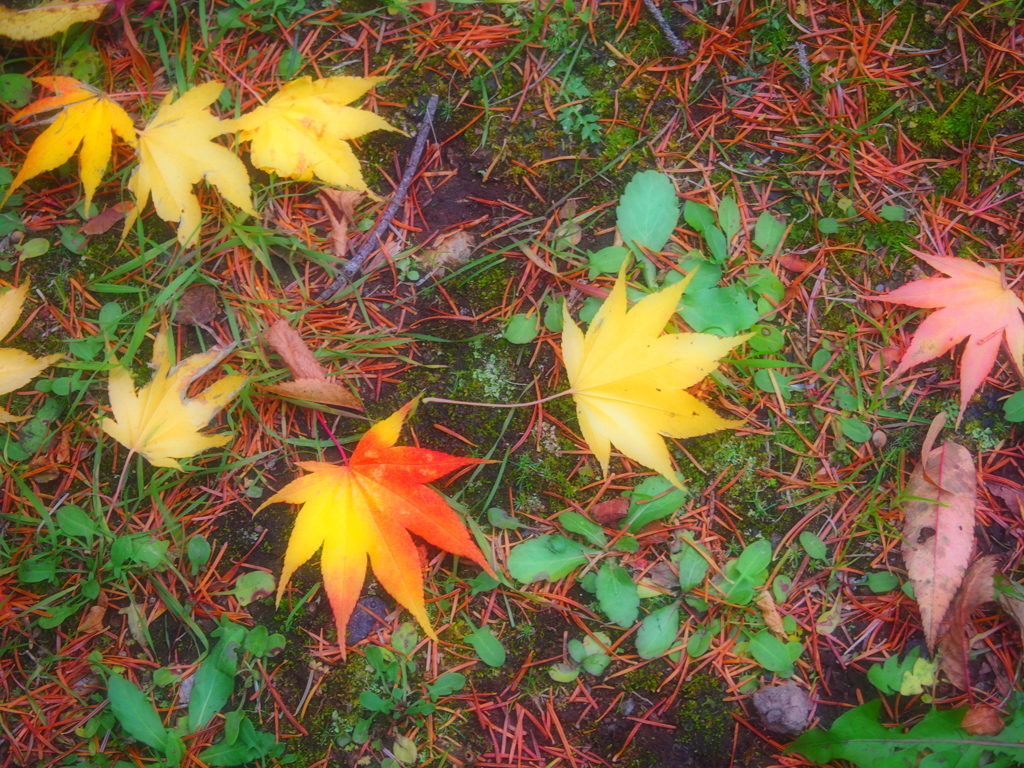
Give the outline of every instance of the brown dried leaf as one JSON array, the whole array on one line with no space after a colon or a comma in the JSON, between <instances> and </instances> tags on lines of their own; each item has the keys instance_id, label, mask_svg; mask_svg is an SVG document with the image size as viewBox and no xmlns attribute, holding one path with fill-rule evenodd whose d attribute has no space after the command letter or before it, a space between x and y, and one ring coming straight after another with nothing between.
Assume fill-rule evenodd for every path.
<instances>
[{"instance_id":1,"label":"brown dried leaf","mask_svg":"<svg viewBox=\"0 0 1024 768\"><path fill-rule=\"evenodd\" d=\"M789 254L781 254L778 258L779 264L787 270L795 272L803 272L813 267L813 263L802 258Z\"/></svg>"},{"instance_id":2,"label":"brown dried leaf","mask_svg":"<svg viewBox=\"0 0 1024 768\"><path fill-rule=\"evenodd\" d=\"M344 385L324 379L299 379L294 381L264 386L267 390L284 397L362 410L361 401L348 389Z\"/></svg>"},{"instance_id":3,"label":"brown dried leaf","mask_svg":"<svg viewBox=\"0 0 1024 768\"><path fill-rule=\"evenodd\" d=\"M602 525L608 525L626 517L630 503L628 499L622 497L598 503L590 509L590 515L594 521Z\"/></svg>"},{"instance_id":4,"label":"brown dried leaf","mask_svg":"<svg viewBox=\"0 0 1024 768\"><path fill-rule=\"evenodd\" d=\"M419 255L418 259L424 266L433 270L446 269L455 269L467 263L476 245L476 239L473 234L465 230L459 230L435 241L432 247Z\"/></svg>"},{"instance_id":5,"label":"brown dried leaf","mask_svg":"<svg viewBox=\"0 0 1024 768\"><path fill-rule=\"evenodd\" d=\"M1024 491L1001 484L993 483L987 486L990 493L995 496L1001 499L1010 511L1018 514L1024 516Z\"/></svg>"},{"instance_id":6,"label":"brown dried leaf","mask_svg":"<svg viewBox=\"0 0 1024 768\"><path fill-rule=\"evenodd\" d=\"M916 595L928 648L932 653L940 636L940 624L962 581L973 554L976 496L976 472L971 454L965 447L949 441L932 450L936 435L944 422L945 413L940 413L930 429L922 453L922 461L915 470L906 487L907 501L904 506L903 555Z\"/></svg>"},{"instance_id":7,"label":"brown dried leaf","mask_svg":"<svg viewBox=\"0 0 1024 768\"><path fill-rule=\"evenodd\" d=\"M961 588L954 602L949 627L940 644L942 667L951 683L960 690L967 690L968 684L966 663L970 644L965 635L969 628L969 617L982 605L995 599L994 582L997 557L989 555L978 558L971 566L965 577Z\"/></svg>"},{"instance_id":8,"label":"brown dried leaf","mask_svg":"<svg viewBox=\"0 0 1024 768\"><path fill-rule=\"evenodd\" d=\"M188 287L183 293L174 321L180 324L199 326L205 326L214 320L219 312L218 297L218 292L212 285L204 284L195 284Z\"/></svg>"},{"instance_id":9,"label":"brown dried leaf","mask_svg":"<svg viewBox=\"0 0 1024 768\"><path fill-rule=\"evenodd\" d=\"M767 628L771 634L784 641L788 641L788 637L783 626L782 618L778 611L772 595L770 591L765 590L760 593L755 602L761 612Z\"/></svg>"},{"instance_id":10,"label":"brown dried leaf","mask_svg":"<svg viewBox=\"0 0 1024 768\"><path fill-rule=\"evenodd\" d=\"M322 368L298 332L289 326L285 320L279 320L264 332L263 337L283 359L295 379L324 379L325 375Z\"/></svg>"},{"instance_id":11,"label":"brown dried leaf","mask_svg":"<svg viewBox=\"0 0 1024 768\"><path fill-rule=\"evenodd\" d=\"M338 258L345 258L348 250L348 225L355 225L354 214L354 207L363 196L364 192L354 191L343 191L327 188L320 188L319 194L332 228L332 254Z\"/></svg>"},{"instance_id":12,"label":"brown dried leaf","mask_svg":"<svg viewBox=\"0 0 1024 768\"><path fill-rule=\"evenodd\" d=\"M283 359L294 377L294 381L265 386L268 391L282 396L303 400L361 410L362 406L359 398L343 385L327 379L322 368L297 331L292 328L284 320L280 320L264 332L264 338Z\"/></svg>"},{"instance_id":13,"label":"brown dried leaf","mask_svg":"<svg viewBox=\"0 0 1024 768\"><path fill-rule=\"evenodd\" d=\"M115 204L88 220L80 229L81 233L91 236L104 234L125 217L124 216L135 208L135 203L128 201L123 201Z\"/></svg>"},{"instance_id":14,"label":"brown dried leaf","mask_svg":"<svg viewBox=\"0 0 1024 768\"><path fill-rule=\"evenodd\" d=\"M104 619L106 611L106 607L98 604L91 607L81 621L78 628L78 632L90 634L105 631Z\"/></svg>"},{"instance_id":15,"label":"brown dried leaf","mask_svg":"<svg viewBox=\"0 0 1024 768\"><path fill-rule=\"evenodd\" d=\"M986 705L977 705L968 710L961 722L961 726L968 734L977 735L997 736L1004 729L1004 723L997 710Z\"/></svg>"}]
</instances>

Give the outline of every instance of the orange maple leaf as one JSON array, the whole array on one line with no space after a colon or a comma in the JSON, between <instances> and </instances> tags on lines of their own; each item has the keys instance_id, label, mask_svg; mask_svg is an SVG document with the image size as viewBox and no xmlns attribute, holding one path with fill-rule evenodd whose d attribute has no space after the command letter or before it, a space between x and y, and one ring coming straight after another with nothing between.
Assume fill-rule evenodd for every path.
<instances>
[{"instance_id":1,"label":"orange maple leaf","mask_svg":"<svg viewBox=\"0 0 1024 768\"><path fill-rule=\"evenodd\" d=\"M984 381L995 362L1001 345L1005 341L1009 357L1020 376L1024 370L1024 304L1015 292L1007 288L999 270L990 265L977 264L961 258L914 253L948 278L929 277L915 281L873 299L937 310L921 322L893 377L898 376L912 367L943 355L964 339L968 339L960 364L961 401L958 425L972 397Z\"/></svg>"},{"instance_id":2,"label":"orange maple leaf","mask_svg":"<svg viewBox=\"0 0 1024 768\"><path fill-rule=\"evenodd\" d=\"M488 460L458 457L421 448L394 447L405 418L416 405L416 399L367 431L344 466L315 462L299 462L300 467L310 473L295 479L259 507L278 502L302 504L287 549L277 595L278 604L293 572L323 546L321 566L325 587L337 622L339 642L343 651L346 627L365 579L367 555L382 586L419 621L428 636L437 639L425 612L421 563L411 532L437 546L475 561L491 575L496 575L456 514L439 494L425 484L459 468L484 463Z\"/></svg>"}]
</instances>

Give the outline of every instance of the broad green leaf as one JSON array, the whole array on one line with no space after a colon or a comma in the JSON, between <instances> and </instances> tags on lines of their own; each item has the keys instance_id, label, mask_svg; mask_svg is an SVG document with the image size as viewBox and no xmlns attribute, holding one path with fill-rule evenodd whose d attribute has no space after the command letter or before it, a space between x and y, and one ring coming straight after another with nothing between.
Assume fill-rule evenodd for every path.
<instances>
[{"instance_id":1,"label":"broad green leaf","mask_svg":"<svg viewBox=\"0 0 1024 768\"><path fill-rule=\"evenodd\" d=\"M56 565L54 560L48 555L41 555L27 559L21 562L18 566L17 572L19 581L26 583L35 583L52 580L56 575Z\"/></svg>"},{"instance_id":2,"label":"broad green leaf","mask_svg":"<svg viewBox=\"0 0 1024 768\"><path fill-rule=\"evenodd\" d=\"M786 375L775 369L759 369L754 372L753 380L755 385L759 390L774 394L777 390L784 400L788 400L792 394L789 384L796 377L792 375Z\"/></svg>"},{"instance_id":3,"label":"broad green leaf","mask_svg":"<svg viewBox=\"0 0 1024 768\"><path fill-rule=\"evenodd\" d=\"M703 233L707 229L716 225L715 216L709 206L692 200L686 200L683 209L683 215L687 224L699 233Z\"/></svg>"},{"instance_id":4,"label":"broad green leaf","mask_svg":"<svg viewBox=\"0 0 1024 768\"><path fill-rule=\"evenodd\" d=\"M897 588L900 584L899 578L893 573L886 571L880 572L872 572L867 574L866 583L869 589L876 594L887 592Z\"/></svg>"},{"instance_id":5,"label":"broad green leaf","mask_svg":"<svg viewBox=\"0 0 1024 768\"><path fill-rule=\"evenodd\" d=\"M506 659L506 651L500 641L485 627L479 627L464 638L476 651L481 660L486 664L492 667L501 667Z\"/></svg>"},{"instance_id":6,"label":"broad green leaf","mask_svg":"<svg viewBox=\"0 0 1024 768\"><path fill-rule=\"evenodd\" d=\"M414 742L406 736L400 734L395 736L392 752L399 761L404 764L411 764L416 762L417 756L417 749Z\"/></svg>"},{"instance_id":7,"label":"broad green leaf","mask_svg":"<svg viewBox=\"0 0 1024 768\"><path fill-rule=\"evenodd\" d=\"M523 583L530 583L543 580L556 581L566 576L575 569L587 563L587 554L596 554L596 552L566 537L555 535L541 535L523 542L513 547L508 558L507 567L512 577Z\"/></svg>"},{"instance_id":8,"label":"broad green leaf","mask_svg":"<svg viewBox=\"0 0 1024 768\"><path fill-rule=\"evenodd\" d=\"M740 210L734 197L730 196L723 197L719 203L718 216L718 221L719 225L726 235L727 239L731 241L734 236L740 231L742 223Z\"/></svg>"},{"instance_id":9,"label":"broad green leaf","mask_svg":"<svg viewBox=\"0 0 1024 768\"><path fill-rule=\"evenodd\" d=\"M405 656L411 655L415 649L419 639L419 634L416 623L408 622L404 622L392 633L391 644L394 650Z\"/></svg>"},{"instance_id":10,"label":"broad green leaf","mask_svg":"<svg viewBox=\"0 0 1024 768\"><path fill-rule=\"evenodd\" d=\"M684 506L688 494L677 488L665 477L660 475L647 478L635 487L630 498L630 507L621 525L622 529L632 532L638 531L645 525L668 517Z\"/></svg>"},{"instance_id":11,"label":"broad green leaf","mask_svg":"<svg viewBox=\"0 0 1024 768\"><path fill-rule=\"evenodd\" d=\"M84 538L91 544L92 536L99 533L99 525L83 510L77 506L68 504L60 507L56 514L57 523L62 533L68 536Z\"/></svg>"},{"instance_id":12,"label":"broad green leaf","mask_svg":"<svg viewBox=\"0 0 1024 768\"><path fill-rule=\"evenodd\" d=\"M362 691L359 695L359 702L362 707L372 712L385 714L393 711L395 705L392 701L383 699L381 696L371 691Z\"/></svg>"},{"instance_id":13,"label":"broad green leaf","mask_svg":"<svg viewBox=\"0 0 1024 768\"><path fill-rule=\"evenodd\" d=\"M713 259L716 263L724 263L728 257L728 246L726 238L723 232L716 226L712 226L707 228L702 232Z\"/></svg>"},{"instance_id":14,"label":"broad green leaf","mask_svg":"<svg viewBox=\"0 0 1024 768\"><path fill-rule=\"evenodd\" d=\"M736 561L736 569L739 576L748 578L753 580L761 572L769 567L772 557L772 551L771 544L766 540L762 539L747 546Z\"/></svg>"},{"instance_id":15,"label":"broad green leaf","mask_svg":"<svg viewBox=\"0 0 1024 768\"><path fill-rule=\"evenodd\" d=\"M534 340L539 333L538 314L529 315L525 313L517 313L511 317L503 333L503 338L513 344L525 344Z\"/></svg>"},{"instance_id":16,"label":"broad green leaf","mask_svg":"<svg viewBox=\"0 0 1024 768\"><path fill-rule=\"evenodd\" d=\"M749 275L746 280L749 291L757 297L766 296L776 304L782 301L785 295L785 287L774 272L764 266L757 265L749 268Z\"/></svg>"},{"instance_id":17,"label":"broad green leaf","mask_svg":"<svg viewBox=\"0 0 1024 768\"><path fill-rule=\"evenodd\" d=\"M427 685L428 696L435 702L441 697L448 696L462 689L466 683L466 679L464 675L454 672L446 672L439 676L434 682Z\"/></svg>"},{"instance_id":18,"label":"broad green leaf","mask_svg":"<svg viewBox=\"0 0 1024 768\"><path fill-rule=\"evenodd\" d=\"M1011 422L1018 423L1024 421L1024 391L1020 391L1007 398L1003 403L1003 408L1006 420Z\"/></svg>"},{"instance_id":19,"label":"broad green leaf","mask_svg":"<svg viewBox=\"0 0 1024 768\"><path fill-rule=\"evenodd\" d=\"M657 610L645 617L637 633L636 646L638 654L642 659L651 659L659 657L668 651L675 642L679 630L680 620L680 614L678 601L670 605Z\"/></svg>"},{"instance_id":20,"label":"broad green leaf","mask_svg":"<svg viewBox=\"0 0 1024 768\"><path fill-rule=\"evenodd\" d=\"M808 531L802 531L799 537L801 545L810 557L816 560L823 561L828 561L828 554L826 545L818 536Z\"/></svg>"},{"instance_id":21,"label":"broad green leaf","mask_svg":"<svg viewBox=\"0 0 1024 768\"><path fill-rule=\"evenodd\" d=\"M592 280L602 274L617 274L630 252L627 248L620 246L609 246L594 253L590 253L588 262L589 270L588 278Z\"/></svg>"},{"instance_id":22,"label":"broad green leaf","mask_svg":"<svg viewBox=\"0 0 1024 768\"><path fill-rule=\"evenodd\" d=\"M189 703L189 722L194 730L204 729L214 715L222 709L229 699L234 689L234 678L237 671L237 656L248 631L243 627L227 622L214 632L220 635L219 641L212 649L195 674L195 678Z\"/></svg>"},{"instance_id":23,"label":"broad green leaf","mask_svg":"<svg viewBox=\"0 0 1024 768\"><path fill-rule=\"evenodd\" d=\"M487 514L489 524L497 528L513 530L518 529L524 526L503 509L496 507L492 507L488 509Z\"/></svg>"},{"instance_id":24,"label":"broad green leaf","mask_svg":"<svg viewBox=\"0 0 1024 768\"><path fill-rule=\"evenodd\" d=\"M625 245L640 254L637 244L655 253L663 249L674 231L679 217L679 206L674 186L668 176L656 171L650 170L637 173L627 185L617 208L617 225Z\"/></svg>"},{"instance_id":25,"label":"broad green leaf","mask_svg":"<svg viewBox=\"0 0 1024 768\"><path fill-rule=\"evenodd\" d=\"M677 562L680 589L685 593L702 584L710 566L708 560L700 552L706 552L702 546L693 543L692 535L687 533L684 537L688 543L684 543Z\"/></svg>"},{"instance_id":26,"label":"broad green leaf","mask_svg":"<svg viewBox=\"0 0 1024 768\"><path fill-rule=\"evenodd\" d=\"M842 432L845 437L853 442L864 443L870 440L872 436L872 429L859 419L855 418L849 418L837 417Z\"/></svg>"},{"instance_id":27,"label":"broad green leaf","mask_svg":"<svg viewBox=\"0 0 1024 768\"><path fill-rule=\"evenodd\" d=\"M276 743L275 737L270 733L257 732L249 720L246 718L241 721L238 738L232 743L223 740L201 752L198 756L199 761L213 768L239 766L256 761L266 756Z\"/></svg>"},{"instance_id":28,"label":"broad green leaf","mask_svg":"<svg viewBox=\"0 0 1024 768\"><path fill-rule=\"evenodd\" d=\"M639 614L640 600L636 585L629 573L621 566L605 563L600 568L596 582L598 600L602 610L608 617L610 621L624 628L630 628L636 621Z\"/></svg>"},{"instance_id":29,"label":"broad green leaf","mask_svg":"<svg viewBox=\"0 0 1024 768\"><path fill-rule=\"evenodd\" d=\"M748 296L746 291L742 286L733 285L726 287L713 287L697 291L684 293L680 303L684 306L680 313L686 322L694 331L701 333L708 332L724 336L732 336L751 327L758 321L759 317L756 305Z\"/></svg>"},{"instance_id":30,"label":"broad green leaf","mask_svg":"<svg viewBox=\"0 0 1024 768\"><path fill-rule=\"evenodd\" d=\"M773 256L781 244L787 226L766 211L761 213L755 225L754 242L762 251L765 256Z\"/></svg>"},{"instance_id":31,"label":"broad green leaf","mask_svg":"<svg viewBox=\"0 0 1024 768\"><path fill-rule=\"evenodd\" d=\"M748 645L748 651L758 664L766 669L785 677L791 676L794 672L793 663L788 646L771 634L768 630L764 629L754 635Z\"/></svg>"},{"instance_id":32,"label":"broad green leaf","mask_svg":"<svg viewBox=\"0 0 1024 768\"><path fill-rule=\"evenodd\" d=\"M233 591L240 606L246 606L260 598L272 595L275 587L274 575L264 571L250 571L238 577Z\"/></svg>"},{"instance_id":33,"label":"broad green leaf","mask_svg":"<svg viewBox=\"0 0 1024 768\"><path fill-rule=\"evenodd\" d=\"M901 222L906 220L907 216L907 210L905 207L896 205L882 205L879 216L883 219L892 222Z\"/></svg>"},{"instance_id":34,"label":"broad green leaf","mask_svg":"<svg viewBox=\"0 0 1024 768\"><path fill-rule=\"evenodd\" d=\"M578 513L570 511L559 516L558 520L566 530L580 535L593 545L602 548L607 545L607 537L602 527Z\"/></svg>"},{"instance_id":35,"label":"broad green leaf","mask_svg":"<svg viewBox=\"0 0 1024 768\"><path fill-rule=\"evenodd\" d=\"M552 680L561 683L568 683L578 679L580 668L564 662L559 662L548 668L548 673Z\"/></svg>"},{"instance_id":36,"label":"broad green leaf","mask_svg":"<svg viewBox=\"0 0 1024 768\"><path fill-rule=\"evenodd\" d=\"M838 222L835 218L828 217L824 218L818 219L817 223L817 227L820 233L828 235L831 234L836 234L839 232L840 226Z\"/></svg>"},{"instance_id":37,"label":"broad green leaf","mask_svg":"<svg viewBox=\"0 0 1024 768\"><path fill-rule=\"evenodd\" d=\"M563 329L563 311L562 307L564 300L560 299L555 301L548 301L544 314L544 325L547 330L553 332L561 332Z\"/></svg>"},{"instance_id":38,"label":"broad green leaf","mask_svg":"<svg viewBox=\"0 0 1024 768\"><path fill-rule=\"evenodd\" d=\"M773 326L765 324L757 324L750 329L754 334L747 342L753 350L759 354L773 354L781 350L785 344L785 337L781 331Z\"/></svg>"},{"instance_id":39,"label":"broad green leaf","mask_svg":"<svg viewBox=\"0 0 1024 768\"><path fill-rule=\"evenodd\" d=\"M715 287L722 276L723 272L721 267L700 257L690 257L679 262L680 269L688 275L693 275L683 295L691 294L704 289ZM665 281L666 285L674 284L683 278L683 274L673 271L668 273ZM684 305L680 303L680 310Z\"/></svg>"},{"instance_id":40,"label":"broad green leaf","mask_svg":"<svg viewBox=\"0 0 1024 768\"><path fill-rule=\"evenodd\" d=\"M211 546L204 536L200 535L196 535L189 538L187 546L187 553L191 568L192 575L196 575L206 564L209 560L212 551Z\"/></svg>"},{"instance_id":41,"label":"broad green leaf","mask_svg":"<svg viewBox=\"0 0 1024 768\"><path fill-rule=\"evenodd\" d=\"M168 734L159 715L147 696L134 684L117 673L111 673L107 680L107 688L111 711L124 730L136 739L161 752L166 750L168 743Z\"/></svg>"}]
</instances>

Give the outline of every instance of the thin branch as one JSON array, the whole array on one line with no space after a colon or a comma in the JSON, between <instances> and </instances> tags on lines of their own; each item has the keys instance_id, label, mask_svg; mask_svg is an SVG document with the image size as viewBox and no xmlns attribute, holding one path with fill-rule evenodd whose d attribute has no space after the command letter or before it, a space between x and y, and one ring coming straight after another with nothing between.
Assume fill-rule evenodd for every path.
<instances>
[{"instance_id":1,"label":"thin branch","mask_svg":"<svg viewBox=\"0 0 1024 768\"><path fill-rule=\"evenodd\" d=\"M317 298L321 301L327 301L333 297L350 282L370 255L379 245L380 239L389 226L408 193L423 155L440 97L435 94L430 97L424 117L419 127L413 149L401 180L384 214L373 231L360 247L358 251L345 265L335 279Z\"/></svg>"},{"instance_id":2,"label":"thin branch","mask_svg":"<svg viewBox=\"0 0 1024 768\"><path fill-rule=\"evenodd\" d=\"M644 4L655 19L664 36L672 46L674 54L679 57L685 56L688 51L690 46L679 38L674 32L658 6L653 0L644 0Z\"/></svg>"}]
</instances>

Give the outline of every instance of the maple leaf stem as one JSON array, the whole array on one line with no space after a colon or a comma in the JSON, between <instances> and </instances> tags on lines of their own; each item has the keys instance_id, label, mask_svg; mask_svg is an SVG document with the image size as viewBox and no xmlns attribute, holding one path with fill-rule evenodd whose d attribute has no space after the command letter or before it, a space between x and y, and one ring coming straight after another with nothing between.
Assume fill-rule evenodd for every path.
<instances>
[{"instance_id":1,"label":"maple leaf stem","mask_svg":"<svg viewBox=\"0 0 1024 768\"><path fill-rule=\"evenodd\" d=\"M110 508L113 509L117 506L125 481L128 469L135 454L135 450L129 450L129 452L125 459L120 477L110 504Z\"/></svg>"},{"instance_id":2,"label":"maple leaf stem","mask_svg":"<svg viewBox=\"0 0 1024 768\"><path fill-rule=\"evenodd\" d=\"M571 389L539 399L527 402L519 403L485 403L455 400L440 398L428 397L423 399L421 403L435 403L470 406L494 408L512 408L536 406L556 399L562 397L573 394Z\"/></svg>"},{"instance_id":3,"label":"maple leaf stem","mask_svg":"<svg viewBox=\"0 0 1024 768\"><path fill-rule=\"evenodd\" d=\"M343 463L347 465L348 461L347 454L345 450L339 442L321 412L317 411L316 414L321 425L325 430L340 453Z\"/></svg>"}]
</instances>

